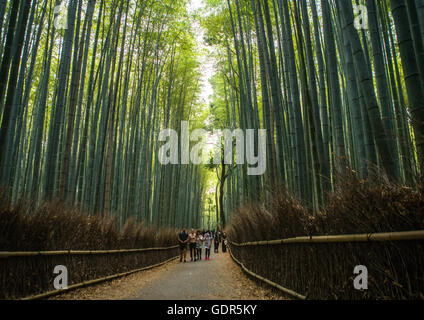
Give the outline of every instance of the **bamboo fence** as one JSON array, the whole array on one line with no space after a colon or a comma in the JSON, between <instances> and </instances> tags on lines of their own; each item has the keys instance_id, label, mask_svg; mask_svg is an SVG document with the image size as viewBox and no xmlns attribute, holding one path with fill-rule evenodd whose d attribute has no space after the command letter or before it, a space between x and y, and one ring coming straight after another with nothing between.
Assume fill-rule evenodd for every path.
<instances>
[{"instance_id":1,"label":"bamboo fence","mask_svg":"<svg viewBox=\"0 0 424 320\"><path fill-rule=\"evenodd\" d=\"M111 280L132 274L138 272L143 271L157 267L165 264L169 262L178 258L180 256L175 256L165 261L149 266L142 268L137 269L126 272L116 274L100 278L71 285L65 288L58 290L49 291L44 293L30 296L22 298L21 300L34 300L41 299L61 294L80 288L92 285Z\"/></svg>"},{"instance_id":2,"label":"bamboo fence","mask_svg":"<svg viewBox=\"0 0 424 320\"><path fill-rule=\"evenodd\" d=\"M0 277L4 291L0 293L3 298L12 299L23 299L28 300L45 298L79 288L96 284L162 265L177 258L175 250L180 246L174 245L167 247L159 247L132 249L98 250L67 250L45 251L0 251ZM69 265L74 270L73 277L77 283L71 283L66 289L48 290L52 275L46 275L46 270L57 263ZM143 256L137 256L140 252Z\"/></svg>"},{"instance_id":3,"label":"bamboo fence","mask_svg":"<svg viewBox=\"0 0 424 320\"><path fill-rule=\"evenodd\" d=\"M287 294L301 300L306 300L306 296L304 296L292 290L286 288L280 285L261 276L253 272L247 268L246 269L245 265L236 258L234 256L230 246L229 251L231 256L234 261L248 274L270 285Z\"/></svg>"},{"instance_id":4,"label":"bamboo fence","mask_svg":"<svg viewBox=\"0 0 424 320\"><path fill-rule=\"evenodd\" d=\"M232 258L246 273L297 299L340 299L387 299L400 298L413 299L422 297L424 285L421 271L423 259L422 251L424 236L424 230L411 231L357 234L314 236L306 236L272 240L237 243L229 240L229 250ZM360 291L349 289L349 282L352 277L351 264L359 264L364 261L370 268L370 278L372 290ZM367 242L376 244L371 247L366 245ZM324 277L331 283L326 283ZM403 281L402 285L398 282Z\"/></svg>"}]
</instances>

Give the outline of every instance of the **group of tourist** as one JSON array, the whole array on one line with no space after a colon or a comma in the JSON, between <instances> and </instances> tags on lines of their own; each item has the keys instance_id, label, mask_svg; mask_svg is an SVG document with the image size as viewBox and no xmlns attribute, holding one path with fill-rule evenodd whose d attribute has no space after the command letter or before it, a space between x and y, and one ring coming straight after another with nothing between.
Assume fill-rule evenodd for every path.
<instances>
[{"instance_id":1,"label":"group of tourist","mask_svg":"<svg viewBox=\"0 0 424 320\"><path fill-rule=\"evenodd\" d=\"M198 261L202 260L202 253L204 248L204 260L210 260L210 251L213 242L214 248L214 253L218 253L220 243L222 243L222 252L226 252L226 244L227 244L225 231L222 233L218 230L207 231L203 230L203 231L191 229L188 233L184 227L178 234L178 240L180 248L180 262L186 262L186 258L187 246L188 245L190 252L190 257L191 261Z\"/></svg>"}]
</instances>

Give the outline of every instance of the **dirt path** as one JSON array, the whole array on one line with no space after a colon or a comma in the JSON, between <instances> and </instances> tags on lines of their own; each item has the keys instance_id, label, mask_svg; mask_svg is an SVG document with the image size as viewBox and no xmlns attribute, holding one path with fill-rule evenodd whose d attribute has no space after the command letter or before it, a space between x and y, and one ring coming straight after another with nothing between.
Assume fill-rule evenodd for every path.
<instances>
[{"instance_id":1,"label":"dirt path","mask_svg":"<svg viewBox=\"0 0 424 320\"><path fill-rule=\"evenodd\" d=\"M247 277L239 267L234 263L229 254L221 252L217 254L212 253L209 261L201 261L182 263L176 260L157 268L141 272L106 283L91 287L76 290L54 298L55 299L98 299L102 300L115 299L138 300L206 300L210 299L225 300L283 299L283 297L267 287L261 285Z\"/></svg>"}]
</instances>

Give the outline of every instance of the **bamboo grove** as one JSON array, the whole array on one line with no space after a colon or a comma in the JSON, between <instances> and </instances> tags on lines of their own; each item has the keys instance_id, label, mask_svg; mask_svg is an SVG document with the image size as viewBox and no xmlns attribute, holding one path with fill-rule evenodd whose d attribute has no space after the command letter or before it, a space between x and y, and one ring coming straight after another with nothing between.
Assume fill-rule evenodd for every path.
<instances>
[{"instance_id":1,"label":"bamboo grove","mask_svg":"<svg viewBox=\"0 0 424 320\"><path fill-rule=\"evenodd\" d=\"M36 204L57 199L92 214L116 214L121 225L129 216L156 226L201 227L206 199L215 199L216 221L223 226L233 210L248 201L264 203L270 198L267 191L283 184L305 205L316 210L322 207L347 167L364 181L376 171L386 174L390 181L414 187L424 165L424 0L202 0L206 8L194 14L187 9L192 1L148 0L0 0L0 186L15 203L24 198ZM213 129L266 129L267 170L263 176L248 176L246 165L217 165L215 196L209 197L211 181L210 166L194 165L161 165L157 157L162 144L158 138L161 128L173 128L181 134L181 121L189 121L190 129L209 127ZM209 107L201 101L202 69L196 24L198 20L205 33L204 42L211 47L216 64L214 76L210 80L214 90Z\"/></svg>"},{"instance_id":2,"label":"bamboo grove","mask_svg":"<svg viewBox=\"0 0 424 320\"><path fill-rule=\"evenodd\" d=\"M205 178L198 165L163 166L156 160L159 147L158 133L161 128L177 127L182 120L189 120L191 126L200 126L196 119L201 113L199 101L199 77L196 43L185 1L155 0L63 0L0 0L0 113L1 117L0 140L0 163L1 185L15 202L23 198L35 203L59 199L90 213L117 214L121 225L129 217L157 226L200 225Z\"/></svg>"},{"instance_id":3,"label":"bamboo grove","mask_svg":"<svg viewBox=\"0 0 424 320\"><path fill-rule=\"evenodd\" d=\"M424 1L420 0L230 0L224 1L208 0L210 14L202 20L207 32L206 42L217 49L216 55L218 70L213 79L214 95L211 109L218 127L265 128L267 132L267 172L261 177L247 177L245 167L239 165L225 182L225 206L227 213L247 201L266 202L269 187L283 184L307 206L318 209L324 204L326 197L335 187L338 176L348 167L364 180L377 169L386 174L392 182L413 186L424 167L424 105L423 101L424 85Z\"/></svg>"}]
</instances>

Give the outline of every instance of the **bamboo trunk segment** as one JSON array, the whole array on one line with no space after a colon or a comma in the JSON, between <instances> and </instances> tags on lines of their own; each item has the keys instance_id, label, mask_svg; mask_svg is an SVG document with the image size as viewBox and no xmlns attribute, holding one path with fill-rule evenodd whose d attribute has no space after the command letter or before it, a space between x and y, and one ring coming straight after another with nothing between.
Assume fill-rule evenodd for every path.
<instances>
[{"instance_id":1,"label":"bamboo trunk segment","mask_svg":"<svg viewBox=\"0 0 424 320\"><path fill-rule=\"evenodd\" d=\"M135 253L147 251L153 251L173 249L178 247L178 245L174 245L176 246L164 247L143 248L137 249L128 249L106 250L70 250L48 251L28 251L18 252L0 251L0 258L18 257L35 256L43 256L66 255L89 255L104 254L127 253Z\"/></svg>"}]
</instances>

